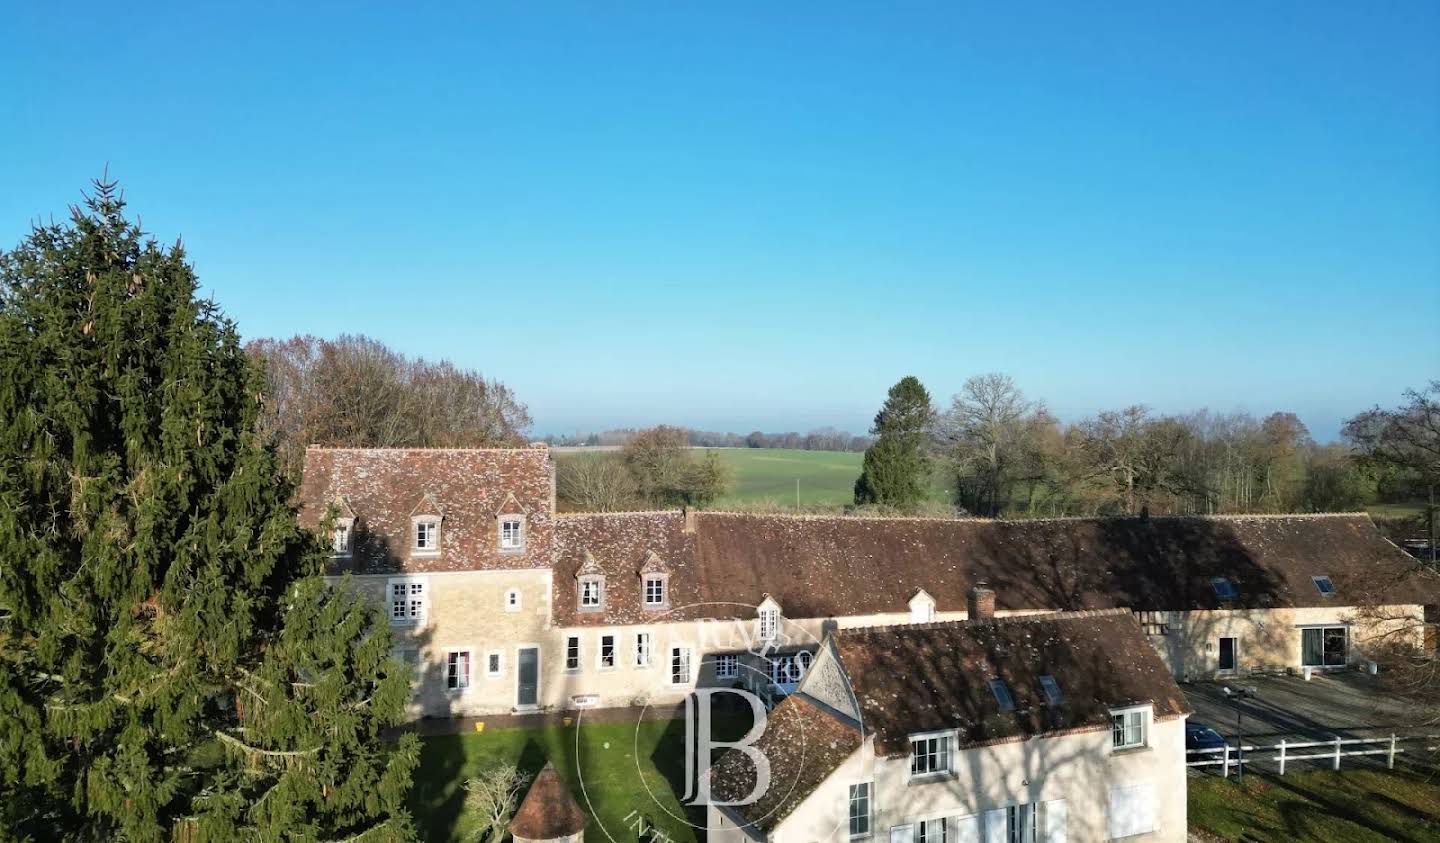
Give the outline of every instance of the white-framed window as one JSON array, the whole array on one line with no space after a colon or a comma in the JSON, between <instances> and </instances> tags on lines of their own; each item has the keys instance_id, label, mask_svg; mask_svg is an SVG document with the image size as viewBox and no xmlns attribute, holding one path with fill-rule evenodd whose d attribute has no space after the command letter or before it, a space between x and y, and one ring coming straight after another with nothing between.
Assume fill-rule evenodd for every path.
<instances>
[{"instance_id":1,"label":"white-framed window","mask_svg":"<svg viewBox=\"0 0 1440 843\"><path fill-rule=\"evenodd\" d=\"M388 580L390 622L394 625L419 625L424 623L427 615L428 595L427 583L424 579L408 578L394 578Z\"/></svg>"},{"instance_id":2,"label":"white-framed window","mask_svg":"<svg viewBox=\"0 0 1440 843\"><path fill-rule=\"evenodd\" d=\"M848 814L849 820L849 837L854 838L868 837L871 832L872 810L872 790L873 786L871 782L856 783L849 786Z\"/></svg>"},{"instance_id":3,"label":"white-framed window","mask_svg":"<svg viewBox=\"0 0 1440 843\"><path fill-rule=\"evenodd\" d=\"M581 668L581 644L579 636L573 635L566 638L566 653L565 670L569 672L578 672Z\"/></svg>"},{"instance_id":4,"label":"white-framed window","mask_svg":"<svg viewBox=\"0 0 1440 843\"><path fill-rule=\"evenodd\" d=\"M779 629L780 612L778 608L765 607L758 609L757 620L757 628L758 640L766 642L774 641L777 637Z\"/></svg>"},{"instance_id":5,"label":"white-framed window","mask_svg":"<svg viewBox=\"0 0 1440 843\"><path fill-rule=\"evenodd\" d=\"M1348 662L1348 627L1343 625L1307 627L1301 628L1302 640L1302 666L1317 667L1344 667Z\"/></svg>"},{"instance_id":6,"label":"white-framed window","mask_svg":"<svg viewBox=\"0 0 1440 843\"><path fill-rule=\"evenodd\" d=\"M1013 804L1006 807L1006 843L1036 843L1040 840L1038 823L1039 805L1036 803Z\"/></svg>"},{"instance_id":7,"label":"white-framed window","mask_svg":"<svg viewBox=\"0 0 1440 843\"><path fill-rule=\"evenodd\" d=\"M1147 738L1147 723L1149 712L1149 707L1136 707L1111 711L1112 723L1112 748L1119 750L1145 746Z\"/></svg>"},{"instance_id":8,"label":"white-framed window","mask_svg":"<svg viewBox=\"0 0 1440 843\"><path fill-rule=\"evenodd\" d=\"M515 588L511 588L506 590L503 601L503 606L506 612L516 612L521 610L522 606L521 591Z\"/></svg>"},{"instance_id":9,"label":"white-framed window","mask_svg":"<svg viewBox=\"0 0 1440 843\"><path fill-rule=\"evenodd\" d=\"M612 670L617 666L616 645L616 636L612 634L600 635L600 642L597 655L597 667L601 670Z\"/></svg>"},{"instance_id":10,"label":"white-framed window","mask_svg":"<svg viewBox=\"0 0 1440 843\"><path fill-rule=\"evenodd\" d=\"M797 684L804 677L812 661L812 656L807 650L794 653L774 654L768 658L768 667L769 677L772 684L781 685Z\"/></svg>"},{"instance_id":11,"label":"white-framed window","mask_svg":"<svg viewBox=\"0 0 1440 843\"><path fill-rule=\"evenodd\" d=\"M581 611L598 611L603 609L604 601L604 577L597 575L587 575L581 577L578 582L579 596L579 606Z\"/></svg>"},{"instance_id":12,"label":"white-framed window","mask_svg":"<svg viewBox=\"0 0 1440 843\"><path fill-rule=\"evenodd\" d=\"M916 836L916 843L947 843L947 820L943 818L934 818L921 821L915 824Z\"/></svg>"},{"instance_id":13,"label":"white-framed window","mask_svg":"<svg viewBox=\"0 0 1440 843\"><path fill-rule=\"evenodd\" d=\"M735 679L738 675L738 666L739 664L738 655L733 653L715 655L715 675L717 679Z\"/></svg>"},{"instance_id":14,"label":"white-framed window","mask_svg":"<svg viewBox=\"0 0 1440 843\"><path fill-rule=\"evenodd\" d=\"M1147 635L1168 635L1170 631L1170 613L1166 611L1142 611L1138 613L1143 633Z\"/></svg>"},{"instance_id":15,"label":"white-framed window","mask_svg":"<svg viewBox=\"0 0 1440 843\"><path fill-rule=\"evenodd\" d=\"M1331 577L1327 575L1312 576L1312 579L1317 589L1322 596L1329 597L1334 595L1335 589Z\"/></svg>"},{"instance_id":16,"label":"white-framed window","mask_svg":"<svg viewBox=\"0 0 1440 843\"><path fill-rule=\"evenodd\" d=\"M486 676L492 678L501 676L504 672L502 651L489 651L486 656Z\"/></svg>"},{"instance_id":17,"label":"white-framed window","mask_svg":"<svg viewBox=\"0 0 1440 843\"><path fill-rule=\"evenodd\" d=\"M670 649L670 685L682 685L689 684L692 680L691 662L692 652L689 647L682 645L673 645Z\"/></svg>"},{"instance_id":18,"label":"white-framed window","mask_svg":"<svg viewBox=\"0 0 1440 843\"><path fill-rule=\"evenodd\" d=\"M499 548L502 551L516 552L524 550L524 519L517 515L500 516L499 523Z\"/></svg>"},{"instance_id":19,"label":"white-framed window","mask_svg":"<svg viewBox=\"0 0 1440 843\"><path fill-rule=\"evenodd\" d=\"M652 666L653 653L651 633L647 631L635 633L634 663L636 668L648 668Z\"/></svg>"},{"instance_id":20,"label":"white-framed window","mask_svg":"<svg viewBox=\"0 0 1440 843\"><path fill-rule=\"evenodd\" d=\"M999 707L1002 712L1014 712L1016 707L1012 694L1006 683L1002 680L997 678L989 680L989 686L995 699Z\"/></svg>"},{"instance_id":21,"label":"white-framed window","mask_svg":"<svg viewBox=\"0 0 1440 843\"><path fill-rule=\"evenodd\" d=\"M432 516L418 516L413 519L412 530L412 552L419 554L433 554L439 552L440 544L439 519Z\"/></svg>"},{"instance_id":22,"label":"white-framed window","mask_svg":"<svg viewBox=\"0 0 1440 843\"><path fill-rule=\"evenodd\" d=\"M351 556L353 537L353 519L347 518L337 518L334 523L332 534L332 554L338 557Z\"/></svg>"},{"instance_id":23,"label":"white-framed window","mask_svg":"<svg viewBox=\"0 0 1440 843\"><path fill-rule=\"evenodd\" d=\"M446 652L446 689L452 691L463 691L469 687L471 676L471 653L466 649Z\"/></svg>"},{"instance_id":24,"label":"white-framed window","mask_svg":"<svg viewBox=\"0 0 1440 843\"><path fill-rule=\"evenodd\" d=\"M667 578L662 574L646 574L643 581L643 602L646 607L654 608L666 606L667 598L666 592Z\"/></svg>"},{"instance_id":25,"label":"white-framed window","mask_svg":"<svg viewBox=\"0 0 1440 843\"><path fill-rule=\"evenodd\" d=\"M1116 839L1153 832L1158 828L1156 817L1156 790L1153 783L1146 782L1112 786L1109 796L1107 815L1109 838Z\"/></svg>"},{"instance_id":26,"label":"white-framed window","mask_svg":"<svg viewBox=\"0 0 1440 843\"><path fill-rule=\"evenodd\" d=\"M952 750L955 732L942 732L917 735L911 736L910 771L911 778L944 775L952 771Z\"/></svg>"}]
</instances>

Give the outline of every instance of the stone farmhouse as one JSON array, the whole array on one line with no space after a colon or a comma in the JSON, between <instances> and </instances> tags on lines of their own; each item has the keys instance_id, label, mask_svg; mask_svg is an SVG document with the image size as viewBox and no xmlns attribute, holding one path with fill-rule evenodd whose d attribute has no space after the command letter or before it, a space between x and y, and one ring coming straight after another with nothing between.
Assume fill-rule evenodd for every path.
<instances>
[{"instance_id":1,"label":"stone farmhouse","mask_svg":"<svg viewBox=\"0 0 1440 843\"><path fill-rule=\"evenodd\" d=\"M1380 535L1365 515L1071 519L1024 521L793 516L680 511L588 514L556 513L553 466L546 447L518 449L308 449L301 492L302 523L332 531L334 583L348 582L383 606L397 634L399 657L416 668L414 716L438 716L678 702L696 687L747 685L777 700L796 690L826 634L850 628L962 620L973 615L972 601L993 602L995 616L1119 609L1131 612L1160 662L1179 680L1262 671L1338 670L1360 665L1377 646L1398 640L1422 646L1421 624L1440 607L1440 582Z\"/></svg>"},{"instance_id":2,"label":"stone farmhouse","mask_svg":"<svg viewBox=\"0 0 1440 843\"><path fill-rule=\"evenodd\" d=\"M797 691L775 706L755 747L768 764L768 786L757 800L745 804L757 782L757 765L745 752L730 749L712 768L711 792L734 807L708 806L709 840L721 843L886 839L900 843L1057 843L1125 838L1175 842L1187 840L1184 724L1189 712L1179 689L1130 611L1111 609L837 630L829 634Z\"/></svg>"}]
</instances>

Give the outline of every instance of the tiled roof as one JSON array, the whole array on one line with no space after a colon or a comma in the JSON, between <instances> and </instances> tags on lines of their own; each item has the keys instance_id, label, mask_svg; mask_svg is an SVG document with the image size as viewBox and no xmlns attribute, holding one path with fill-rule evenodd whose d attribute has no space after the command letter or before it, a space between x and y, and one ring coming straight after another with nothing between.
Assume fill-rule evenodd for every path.
<instances>
[{"instance_id":1,"label":"tiled roof","mask_svg":"<svg viewBox=\"0 0 1440 843\"><path fill-rule=\"evenodd\" d=\"M1154 648L1146 641L1133 614L1123 609L998 618L990 622L961 621L841 630L834 633L835 648L860 707L865 728L874 735L877 754L899 756L909 753L908 735L921 732L957 729L960 747L1108 727L1112 707L1150 703L1157 719L1188 713L1184 697ZM1013 712L1003 711L989 683L993 678L1004 681L1016 707ZM1059 706L1048 705L1039 677L1044 675L1053 676L1063 697Z\"/></svg>"},{"instance_id":2,"label":"tiled roof","mask_svg":"<svg viewBox=\"0 0 1440 843\"><path fill-rule=\"evenodd\" d=\"M677 616L740 614L770 594L791 618L907 612L908 600L921 588L934 597L937 611L964 611L966 591L977 582L986 581L997 591L999 610L1122 608L1156 610L1354 605L1375 597L1394 603L1440 603L1440 579L1420 572L1414 560L1385 539L1364 514L1233 517L1175 517L1001 521L966 519L895 519L700 513L694 516L694 533L685 533L679 512L558 518L556 553L556 618L561 623L575 622L572 577L587 552L606 573L628 583L651 549L676 570L670 585ZM631 622L639 606L627 593L607 597L607 612L578 622ZM1236 586L1236 599L1222 603L1211 584L1212 577L1226 577ZM1314 585L1312 576L1331 576L1336 594L1326 598Z\"/></svg>"},{"instance_id":3,"label":"tiled roof","mask_svg":"<svg viewBox=\"0 0 1440 843\"><path fill-rule=\"evenodd\" d=\"M422 572L547 567L551 560L553 539L552 471L546 448L503 449L307 449L300 495L302 525L315 526L322 520L328 507L340 499L355 514L352 557L338 560L333 568L363 573ZM411 518L420 514L441 516L440 553L432 556L412 555L410 548ZM502 514L525 515L525 545L523 553L502 553L498 546L497 517Z\"/></svg>"},{"instance_id":4,"label":"tiled roof","mask_svg":"<svg viewBox=\"0 0 1440 843\"><path fill-rule=\"evenodd\" d=\"M583 830L587 823L587 818L568 788L561 779L552 763L547 763L532 784L509 826L510 832L514 837L527 840L554 840L568 837Z\"/></svg>"},{"instance_id":5,"label":"tiled roof","mask_svg":"<svg viewBox=\"0 0 1440 843\"><path fill-rule=\"evenodd\" d=\"M731 808L746 823L761 829L771 829L787 816L829 776L833 770L860 747L863 738L856 728L827 713L803 696L789 696L769 713L764 732L754 745L770 762L770 786L756 802ZM726 801L737 801L750 793L757 778L753 760L742 752L731 750L722 755L711 771L712 794Z\"/></svg>"},{"instance_id":6,"label":"tiled roof","mask_svg":"<svg viewBox=\"0 0 1440 843\"><path fill-rule=\"evenodd\" d=\"M804 691L786 698L770 713L764 734L754 745L770 763L770 788L758 802L730 809L740 821L764 832L774 828L861 746L861 731L873 736L876 755L904 758L909 752L909 735L955 729L958 735L956 748L1110 728L1111 708L1150 703L1155 719L1169 719L1189 712L1185 698L1128 610L1100 610L996 619L990 623L962 621L838 630L830 638L864 718L858 725L814 703ZM734 749L721 757L712 770L712 789L722 798L733 800L748 794L756 778L753 760ZM1014 702L1014 712L1002 711L990 686L991 679L1004 680ZM1049 705L1038 679L1044 674L1054 677L1063 698L1058 706Z\"/></svg>"}]
</instances>

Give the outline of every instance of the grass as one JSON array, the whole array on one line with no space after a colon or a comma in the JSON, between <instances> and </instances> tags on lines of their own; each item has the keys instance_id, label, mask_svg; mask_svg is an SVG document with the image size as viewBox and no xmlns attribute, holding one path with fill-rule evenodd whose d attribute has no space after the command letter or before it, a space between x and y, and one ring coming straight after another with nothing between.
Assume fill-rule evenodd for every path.
<instances>
[{"instance_id":1,"label":"grass","mask_svg":"<svg viewBox=\"0 0 1440 843\"><path fill-rule=\"evenodd\" d=\"M733 485L730 493L716 500L710 508L719 509L770 503L783 508L795 508L798 479L800 507L808 509L838 507L853 503L853 485L860 474L863 457L862 453L776 449L719 448L713 449L720 461L731 470ZM934 500L949 500L942 487L942 478L934 478ZM558 460L583 459L593 456L582 452L559 453Z\"/></svg>"},{"instance_id":2,"label":"grass","mask_svg":"<svg viewBox=\"0 0 1440 843\"><path fill-rule=\"evenodd\" d=\"M466 841L477 826L476 818L465 813L463 783L482 768L498 764L515 764L532 776L551 760L591 820L586 837L593 840L607 840L604 828L616 839L633 839L634 811L675 843L698 843L696 830L682 818L688 815L678 802L684 779L684 725L679 719L575 726L488 730L482 733L423 737L422 756L408 803L424 841ZM738 738L749 727L748 718L742 723L716 718L716 738ZM704 826L704 813L690 813L690 820Z\"/></svg>"},{"instance_id":3,"label":"grass","mask_svg":"<svg viewBox=\"0 0 1440 843\"><path fill-rule=\"evenodd\" d=\"M1243 786L1217 776L1192 777L1189 781L1188 809L1190 829L1203 839L1260 843L1302 841L1345 843L1364 841L1440 841L1440 780L1400 771L1351 770L1343 771L1307 771L1280 777L1248 773Z\"/></svg>"}]
</instances>

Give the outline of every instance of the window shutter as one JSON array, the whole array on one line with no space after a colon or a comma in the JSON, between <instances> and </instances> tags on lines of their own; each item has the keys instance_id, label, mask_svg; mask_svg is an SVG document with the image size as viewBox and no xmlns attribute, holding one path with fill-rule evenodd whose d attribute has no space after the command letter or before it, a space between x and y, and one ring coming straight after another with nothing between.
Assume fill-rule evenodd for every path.
<instances>
[{"instance_id":1,"label":"window shutter","mask_svg":"<svg viewBox=\"0 0 1440 843\"><path fill-rule=\"evenodd\" d=\"M985 843L1005 843L1007 839L1007 811L1002 808L984 812Z\"/></svg>"},{"instance_id":2,"label":"window shutter","mask_svg":"<svg viewBox=\"0 0 1440 843\"><path fill-rule=\"evenodd\" d=\"M1139 783L1113 787L1110 795L1108 824L1110 838L1124 837L1152 831L1156 828L1155 789L1153 783Z\"/></svg>"},{"instance_id":3,"label":"window shutter","mask_svg":"<svg viewBox=\"0 0 1440 843\"><path fill-rule=\"evenodd\" d=\"M1067 838L1066 833L1068 811L1066 800L1060 799L1043 802L1043 821L1042 840L1046 843L1066 843Z\"/></svg>"},{"instance_id":4,"label":"window shutter","mask_svg":"<svg viewBox=\"0 0 1440 843\"><path fill-rule=\"evenodd\" d=\"M980 815L969 815L956 818L956 822L954 839L955 843L984 843L982 834L981 819Z\"/></svg>"}]
</instances>

